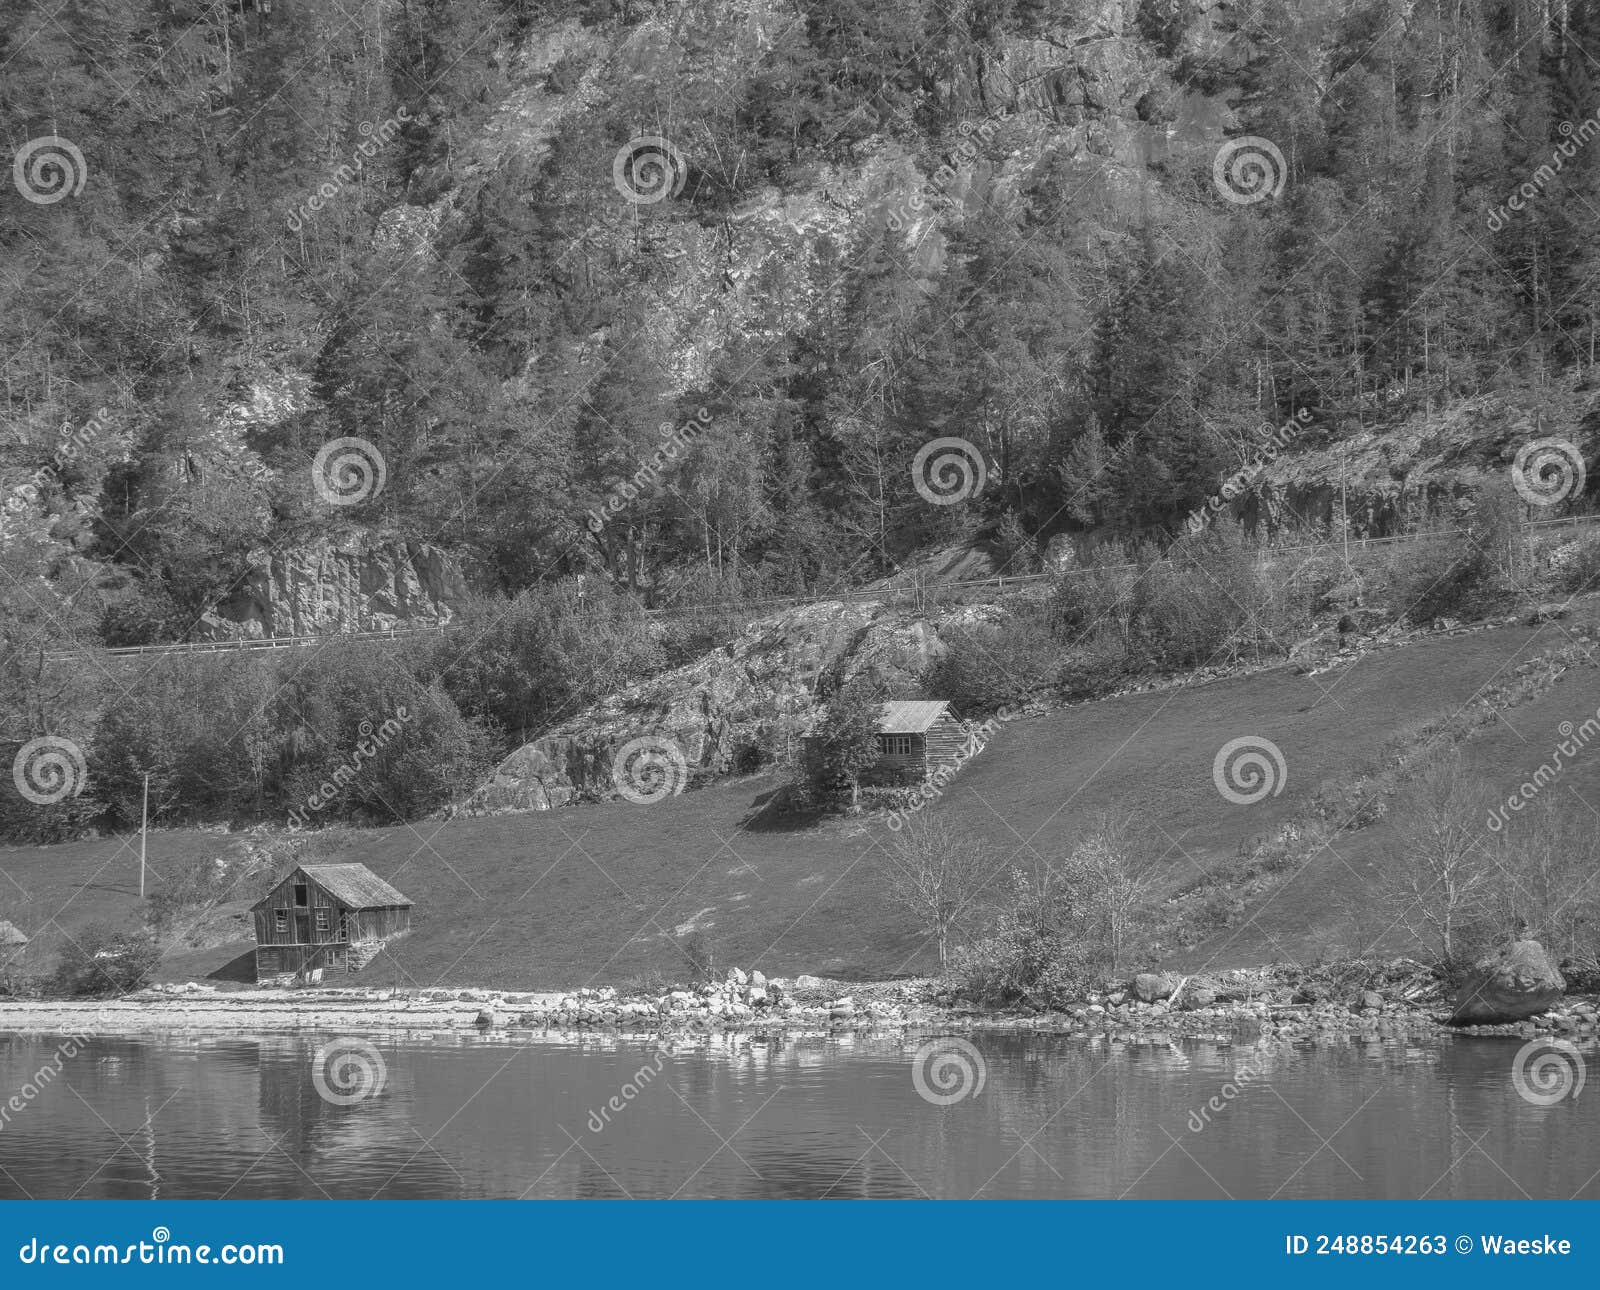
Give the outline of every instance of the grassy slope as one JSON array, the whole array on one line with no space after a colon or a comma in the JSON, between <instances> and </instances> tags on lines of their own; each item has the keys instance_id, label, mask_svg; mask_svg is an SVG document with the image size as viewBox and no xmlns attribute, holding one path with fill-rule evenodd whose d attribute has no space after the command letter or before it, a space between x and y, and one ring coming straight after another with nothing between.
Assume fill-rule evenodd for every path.
<instances>
[{"instance_id":1,"label":"grassy slope","mask_svg":"<svg viewBox=\"0 0 1600 1290\"><path fill-rule=\"evenodd\" d=\"M1191 956L1193 964L1237 965L1292 957L1303 961L1319 953L1362 953L1392 920L1376 908L1375 872L1398 845L1395 816L1390 816L1367 828L1341 836L1335 844L1336 853L1319 856L1276 895L1257 903L1245 923L1214 936ZM1581 667L1567 672L1549 691L1534 700L1502 712L1495 721L1477 731L1462 747L1464 770L1508 795L1554 757L1563 721L1576 727L1600 709L1600 669ZM1600 826L1600 750L1599 746L1579 755L1544 792L1546 798L1559 795L1563 809ZM1545 649L1564 640L1553 626L1540 630L1533 650ZM1379 944L1380 948L1404 949L1396 932Z\"/></svg>"},{"instance_id":2,"label":"grassy slope","mask_svg":"<svg viewBox=\"0 0 1600 1290\"><path fill-rule=\"evenodd\" d=\"M931 955L882 890L882 825L838 821L799 831L764 829L751 818L778 781L764 776L722 784L649 807L617 802L534 815L420 824L357 834L344 858L365 862L416 900L415 932L356 978L357 982L555 987L614 982L653 968L679 977L683 960L672 939L703 926L722 964L867 977L927 969ZM1176 844L1164 864L1174 885L1236 854L1242 838L1271 832L1305 806L1321 783L1367 764L1387 738L1471 700L1486 684L1507 679L1518 660L1565 640L1558 626L1496 629L1378 654L1343 671L1310 678L1285 671L1087 704L1009 725L933 807L1018 855L1059 849L1098 808L1132 809ZM1380 854L1387 825L1354 833L1270 898L1245 928L1220 934L1190 958L1218 966L1309 956L1341 936L1339 899L1357 886L1345 863L1359 872ZM32 933L57 912L68 930L94 917L132 918L138 853L117 840L0 852L0 865L10 877L0 911ZM1600 673L1583 668L1510 718L1472 741L1472 758L1513 783L1548 754L1556 722L1591 711L1600 700ZM1239 735L1264 735L1282 748L1289 770L1283 793L1253 806L1230 805L1212 786L1211 762L1221 744ZM151 837L152 867L178 856L221 852L220 835L176 831ZM170 958L164 976L204 976L249 948L237 942ZM1592 776L1583 764L1570 773L1574 786L1600 804L1599 755Z\"/></svg>"}]
</instances>

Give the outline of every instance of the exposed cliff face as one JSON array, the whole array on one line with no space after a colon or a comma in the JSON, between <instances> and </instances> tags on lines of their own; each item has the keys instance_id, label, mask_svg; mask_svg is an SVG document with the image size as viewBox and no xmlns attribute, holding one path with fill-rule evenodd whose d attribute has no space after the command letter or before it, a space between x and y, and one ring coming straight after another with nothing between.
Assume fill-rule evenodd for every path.
<instances>
[{"instance_id":1,"label":"exposed cliff face","mask_svg":"<svg viewBox=\"0 0 1600 1290\"><path fill-rule=\"evenodd\" d=\"M237 590L206 615L198 632L201 639L255 638L387 629L399 626L426 626L449 622L458 614L468 594L466 581L453 559L439 547L424 543L388 541L354 533L283 552L256 552Z\"/></svg>"},{"instance_id":2,"label":"exposed cliff face","mask_svg":"<svg viewBox=\"0 0 1600 1290\"><path fill-rule=\"evenodd\" d=\"M1395 420L1331 447L1291 450L1266 470L1257 492L1234 508L1247 523L1282 524L1292 519L1337 525L1342 507L1347 507L1353 534L1382 536L1400 532L1429 515L1449 516L1458 505L1465 505L1487 482L1505 480L1519 449L1536 440L1550 438L1571 442L1589 462L1600 448L1600 390L1570 381L1539 390L1526 389L1485 394ZM1591 477L1588 490L1591 495L1600 481Z\"/></svg>"},{"instance_id":3,"label":"exposed cliff face","mask_svg":"<svg viewBox=\"0 0 1600 1290\"><path fill-rule=\"evenodd\" d=\"M1094 0L1054 19L1033 38L1009 35L955 49L935 77L905 94L845 161L818 163L748 197L720 219L597 222L569 251L570 261L602 274L614 263L644 265L636 304L646 317L643 342L680 391L704 385L728 348L791 335L829 306L842 256L886 226L906 235L914 272L931 281L944 269L948 234L967 219L1013 218L1027 188L1047 170L1059 174L1074 206L1120 224L1124 213L1166 198L1147 182L1151 163L1205 162L1235 118L1224 96L1178 87L1169 71L1178 57L1212 51L1214 8L1203 0L1173 0L1171 55L1159 56L1139 29L1140 0ZM473 176L542 161L563 129L637 80L658 84L742 86L788 31L808 23L807 11L793 0L706 0L662 11L625 31L586 28L569 20L535 29L514 56L516 86L471 148ZM659 126L690 171L731 172L744 164L705 121L681 120ZM961 117L960 140L947 151L929 151L892 119L931 97ZM601 327L577 361L604 364L607 332ZM461 209L470 204L470 180L443 204Z\"/></svg>"},{"instance_id":4,"label":"exposed cliff face","mask_svg":"<svg viewBox=\"0 0 1600 1290\"><path fill-rule=\"evenodd\" d=\"M929 617L883 605L828 602L799 608L753 625L722 650L615 695L507 756L483 788L457 810L467 814L551 808L581 798L608 798L618 795L611 771L618 750L634 739L667 740L682 754L687 779L735 770L757 750L783 755L812 723L818 680L847 681L868 674L898 697L927 697L920 679L947 649L944 638L964 626L989 619L997 611L985 606L970 606Z\"/></svg>"}]
</instances>

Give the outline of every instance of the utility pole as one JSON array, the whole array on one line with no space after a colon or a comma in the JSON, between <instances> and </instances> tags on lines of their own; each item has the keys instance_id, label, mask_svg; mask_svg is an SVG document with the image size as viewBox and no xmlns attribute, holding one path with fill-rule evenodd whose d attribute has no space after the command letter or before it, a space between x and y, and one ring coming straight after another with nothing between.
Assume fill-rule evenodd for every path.
<instances>
[{"instance_id":1,"label":"utility pole","mask_svg":"<svg viewBox=\"0 0 1600 1290\"><path fill-rule=\"evenodd\" d=\"M1343 544L1344 562L1349 569L1349 532L1346 485L1346 480L1348 460L1348 443L1341 453L1341 525L1343 533Z\"/></svg>"},{"instance_id":2,"label":"utility pole","mask_svg":"<svg viewBox=\"0 0 1600 1290\"><path fill-rule=\"evenodd\" d=\"M141 831L139 896L141 900L145 898L146 878L146 852L148 821L148 799L149 773L147 770L144 774Z\"/></svg>"}]
</instances>

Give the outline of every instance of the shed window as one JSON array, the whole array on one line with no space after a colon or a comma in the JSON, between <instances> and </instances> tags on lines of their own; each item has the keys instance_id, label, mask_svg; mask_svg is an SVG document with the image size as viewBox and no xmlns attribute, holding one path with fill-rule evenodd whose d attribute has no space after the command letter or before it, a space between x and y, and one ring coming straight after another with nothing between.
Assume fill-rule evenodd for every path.
<instances>
[{"instance_id":1,"label":"shed window","mask_svg":"<svg viewBox=\"0 0 1600 1290\"><path fill-rule=\"evenodd\" d=\"M881 750L886 755L907 756L913 754L915 747L915 737L907 734L892 734L880 736Z\"/></svg>"},{"instance_id":2,"label":"shed window","mask_svg":"<svg viewBox=\"0 0 1600 1290\"><path fill-rule=\"evenodd\" d=\"M315 911L315 925L318 932L327 932L330 926L329 911L324 908L320 908Z\"/></svg>"},{"instance_id":3,"label":"shed window","mask_svg":"<svg viewBox=\"0 0 1600 1290\"><path fill-rule=\"evenodd\" d=\"M285 910L280 909L275 911L275 929L277 933L286 933L288 925L288 916Z\"/></svg>"}]
</instances>

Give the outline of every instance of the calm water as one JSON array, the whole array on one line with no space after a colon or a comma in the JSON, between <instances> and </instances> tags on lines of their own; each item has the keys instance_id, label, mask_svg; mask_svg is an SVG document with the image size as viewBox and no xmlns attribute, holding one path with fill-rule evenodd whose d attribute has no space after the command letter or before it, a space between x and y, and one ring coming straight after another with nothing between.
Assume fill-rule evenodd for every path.
<instances>
[{"instance_id":1,"label":"calm water","mask_svg":"<svg viewBox=\"0 0 1600 1290\"><path fill-rule=\"evenodd\" d=\"M381 1090L345 1105L319 1094L313 1057L331 1037L92 1040L41 1087L35 1073L54 1065L58 1039L0 1036L0 1197L974 1197L1600 1197L1600 1090L1546 1107L1523 1101L1510 1081L1518 1040L1399 1041L1304 1049L1195 1041L1178 1045L1011 1035L974 1038L986 1072L982 1087L948 1106L930 1105L913 1083L920 1039L719 1037L676 1055L605 1123L595 1115L653 1056L648 1042L597 1037L567 1042L464 1039L372 1041L386 1071ZM1238 1066L1252 1075L1231 1099L1221 1093ZM1191 1114L1215 1096L1223 1108L1203 1123ZM3 1100L22 1089L20 1111Z\"/></svg>"}]
</instances>

